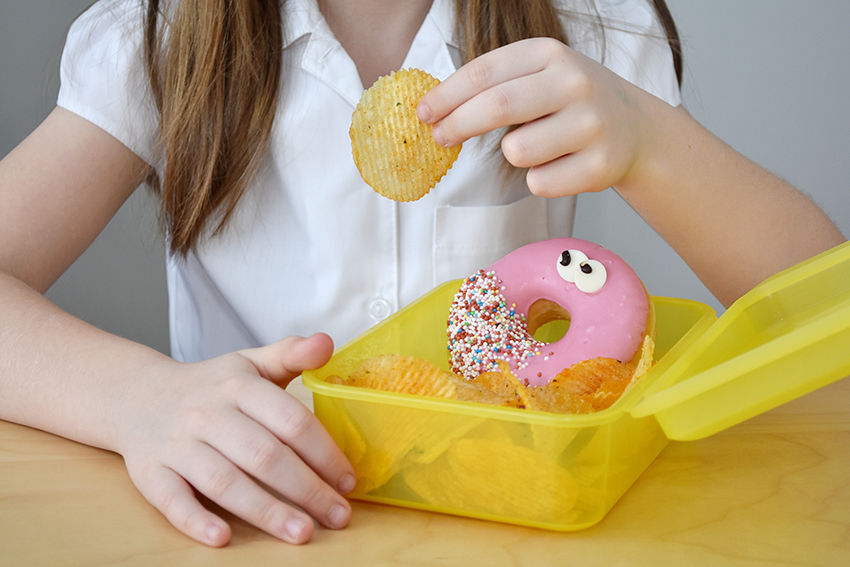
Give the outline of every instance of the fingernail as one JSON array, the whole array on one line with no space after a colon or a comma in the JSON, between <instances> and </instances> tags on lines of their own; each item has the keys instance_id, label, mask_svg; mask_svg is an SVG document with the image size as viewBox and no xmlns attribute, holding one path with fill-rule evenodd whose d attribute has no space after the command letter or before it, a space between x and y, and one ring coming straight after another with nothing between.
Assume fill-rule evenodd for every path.
<instances>
[{"instance_id":1,"label":"fingernail","mask_svg":"<svg viewBox=\"0 0 850 567\"><path fill-rule=\"evenodd\" d=\"M306 527L306 523L303 519L295 517L290 519L286 523L285 528L287 533L294 542L299 542L303 539L302 534Z\"/></svg>"},{"instance_id":2,"label":"fingernail","mask_svg":"<svg viewBox=\"0 0 850 567\"><path fill-rule=\"evenodd\" d=\"M352 491L356 485L356 478L350 474L346 474L341 480L338 485L338 491L342 494L346 494Z\"/></svg>"},{"instance_id":3,"label":"fingernail","mask_svg":"<svg viewBox=\"0 0 850 567\"><path fill-rule=\"evenodd\" d=\"M216 524L210 524L206 529L206 536L207 542L211 545L220 545L220 539L223 529L220 525Z\"/></svg>"},{"instance_id":4,"label":"fingernail","mask_svg":"<svg viewBox=\"0 0 850 567\"><path fill-rule=\"evenodd\" d=\"M437 144L443 147L448 147L448 141L444 134L440 125L433 126L433 137Z\"/></svg>"},{"instance_id":5,"label":"fingernail","mask_svg":"<svg viewBox=\"0 0 850 567\"><path fill-rule=\"evenodd\" d=\"M423 122L428 123L431 119L432 115L430 109L427 105L420 102L417 107L417 115L419 119Z\"/></svg>"},{"instance_id":6,"label":"fingernail","mask_svg":"<svg viewBox=\"0 0 850 567\"><path fill-rule=\"evenodd\" d=\"M336 528L342 528L347 524L350 513L349 509L339 504L335 504L328 513L328 519L331 527Z\"/></svg>"}]
</instances>

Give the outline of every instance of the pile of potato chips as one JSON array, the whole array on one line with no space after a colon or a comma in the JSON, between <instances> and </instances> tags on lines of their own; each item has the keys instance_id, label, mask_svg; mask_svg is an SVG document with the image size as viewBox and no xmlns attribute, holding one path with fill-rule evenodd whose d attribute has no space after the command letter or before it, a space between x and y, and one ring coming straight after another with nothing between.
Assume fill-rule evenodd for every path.
<instances>
[{"instance_id":1,"label":"pile of potato chips","mask_svg":"<svg viewBox=\"0 0 850 567\"><path fill-rule=\"evenodd\" d=\"M460 153L461 145L445 149L435 142L432 135L432 126L422 123L417 116L416 109L422 95L438 84L439 80L419 69L404 69L379 79L364 93L353 114L350 132L354 161L364 181L378 193L395 201L415 201L426 195L451 168Z\"/></svg>"},{"instance_id":2,"label":"pile of potato chips","mask_svg":"<svg viewBox=\"0 0 850 567\"><path fill-rule=\"evenodd\" d=\"M591 413L608 408L651 367L654 345L652 338L648 335L643 341L641 356L637 365L627 364L608 358L598 358L580 362L564 370L545 385L531 387L524 384L513 374L506 363L499 362L500 371L483 373L471 381L447 371L424 359L393 354L380 355L367 360L346 379L338 376L329 376L326 382L391 392L395 392L564 414L578 414Z\"/></svg>"}]
</instances>

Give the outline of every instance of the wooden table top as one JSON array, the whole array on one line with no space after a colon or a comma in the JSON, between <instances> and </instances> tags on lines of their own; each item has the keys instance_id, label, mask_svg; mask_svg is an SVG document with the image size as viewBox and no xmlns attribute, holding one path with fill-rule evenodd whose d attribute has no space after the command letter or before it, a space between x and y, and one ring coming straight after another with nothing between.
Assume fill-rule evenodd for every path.
<instances>
[{"instance_id":1,"label":"wooden table top","mask_svg":"<svg viewBox=\"0 0 850 567\"><path fill-rule=\"evenodd\" d=\"M375 565L458 566L629 565L829 566L850 565L850 380L843 380L706 439L690 442L671 442L599 524L583 531L559 533L382 505L353 502L354 515L350 526L341 532L318 529L311 544L291 547L224 513L234 526L232 543L223 549L209 549L188 539L171 526L133 487L120 456L0 420L0 566L165 565ZM299 398L309 402L309 393L299 383L292 387Z\"/></svg>"}]
</instances>

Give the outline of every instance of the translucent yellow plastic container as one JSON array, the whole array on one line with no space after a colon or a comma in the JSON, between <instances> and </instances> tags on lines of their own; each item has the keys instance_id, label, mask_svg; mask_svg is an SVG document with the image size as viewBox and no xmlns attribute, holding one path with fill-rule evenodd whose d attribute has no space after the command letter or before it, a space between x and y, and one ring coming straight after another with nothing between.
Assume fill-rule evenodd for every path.
<instances>
[{"instance_id":1,"label":"translucent yellow plastic container","mask_svg":"<svg viewBox=\"0 0 850 567\"><path fill-rule=\"evenodd\" d=\"M449 306L460 281L444 284L339 350L325 367L303 374L304 384L313 392L315 413L357 470L358 482L352 498L562 531L582 529L599 522L670 440L701 438L850 374L850 246L844 245L769 279L740 300L718 319L711 308L698 302L654 296L657 315L656 366L612 407L591 415L560 415L363 389L323 382L328 375L347 376L369 357L390 353L422 357L448 370L444 330Z\"/></svg>"},{"instance_id":2,"label":"translucent yellow plastic container","mask_svg":"<svg viewBox=\"0 0 850 567\"><path fill-rule=\"evenodd\" d=\"M702 304L679 299L655 298L658 321L657 352L662 357L658 365L610 409L590 415L558 415L381 391L324 383L329 375L347 376L366 359L386 352L422 357L448 370L445 333L448 308L460 282L451 282L438 288L336 352L327 366L303 375L304 384L313 392L314 412L355 467L359 481L352 498L559 530L579 529L598 522L669 441L653 417L633 418L625 410L640 398L652 379L683 353L716 318L712 309Z\"/></svg>"}]
</instances>

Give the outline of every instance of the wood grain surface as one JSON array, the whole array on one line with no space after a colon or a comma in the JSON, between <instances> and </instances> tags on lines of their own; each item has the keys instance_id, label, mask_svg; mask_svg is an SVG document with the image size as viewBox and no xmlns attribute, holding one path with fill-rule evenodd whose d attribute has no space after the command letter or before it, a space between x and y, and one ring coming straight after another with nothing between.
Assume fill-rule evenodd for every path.
<instances>
[{"instance_id":1,"label":"wood grain surface","mask_svg":"<svg viewBox=\"0 0 850 567\"><path fill-rule=\"evenodd\" d=\"M209 549L183 536L139 495L129 478L120 456L0 420L0 565L18 566L167 565L332 565L489 566L601 565L850 566L850 380L843 380L711 437L694 442L671 442L599 524L579 532L558 533L388 506L355 502L352 524L342 532L318 529L311 543L298 547L282 543L223 512L235 528L232 543L223 549ZM299 383L290 388L309 405L309 394Z\"/></svg>"}]
</instances>

